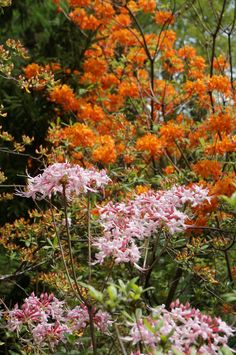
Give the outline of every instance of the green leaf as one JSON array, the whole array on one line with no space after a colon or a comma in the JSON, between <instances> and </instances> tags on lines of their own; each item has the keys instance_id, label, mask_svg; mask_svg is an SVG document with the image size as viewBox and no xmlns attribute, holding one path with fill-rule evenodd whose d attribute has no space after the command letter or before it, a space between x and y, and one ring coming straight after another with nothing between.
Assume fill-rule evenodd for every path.
<instances>
[{"instance_id":1,"label":"green leaf","mask_svg":"<svg viewBox=\"0 0 236 355\"><path fill-rule=\"evenodd\" d=\"M110 285L109 287L108 285L107 291L109 296L111 300L116 300L117 298L117 290L115 286L114 285Z\"/></svg>"}]
</instances>

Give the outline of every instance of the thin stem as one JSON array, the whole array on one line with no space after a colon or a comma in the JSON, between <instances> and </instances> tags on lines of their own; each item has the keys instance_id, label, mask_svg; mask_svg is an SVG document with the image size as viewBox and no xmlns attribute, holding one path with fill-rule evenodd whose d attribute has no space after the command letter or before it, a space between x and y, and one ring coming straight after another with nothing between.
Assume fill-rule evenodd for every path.
<instances>
[{"instance_id":1,"label":"thin stem","mask_svg":"<svg viewBox=\"0 0 236 355\"><path fill-rule=\"evenodd\" d=\"M234 280L233 279L232 273L231 270L229 256L226 249L225 251L224 249L224 252L226 263L228 274L229 279L232 284Z\"/></svg>"},{"instance_id":2,"label":"thin stem","mask_svg":"<svg viewBox=\"0 0 236 355\"><path fill-rule=\"evenodd\" d=\"M170 305L172 302L176 292L180 279L183 273L183 272L182 268L178 267L177 267L173 280L173 281L168 294L167 299L165 304L167 309L169 309Z\"/></svg>"},{"instance_id":3,"label":"thin stem","mask_svg":"<svg viewBox=\"0 0 236 355\"><path fill-rule=\"evenodd\" d=\"M96 355L97 355L97 350L95 334L94 329L93 312L91 305L87 305L88 312L89 316L89 321L90 331L92 346L93 350L93 354Z\"/></svg>"},{"instance_id":4,"label":"thin stem","mask_svg":"<svg viewBox=\"0 0 236 355\"><path fill-rule=\"evenodd\" d=\"M71 238L69 229L68 216L67 204L66 191L66 184L63 184L63 191L64 209L65 223L67 238L69 254L71 264L73 279L74 283L79 296L84 304L88 307L89 305L81 293L81 291L78 284L77 279L74 263L72 248Z\"/></svg>"},{"instance_id":5,"label":"thin stem","mask_svg":"<svg viewBox=\"0 0 236 355\"><path fill-rule=\"evenodd\" d=\"M76 292L72 283L68 268L66 263L64 251L62 246L60 236L56 226L56 222L55 219L54 214L51 208L50 209L52 215L54 227L58 241L59 246L61 254L64 267L66 274L68 280L70 285L73 292L80 301L82 301L81 299Z\"/></svg>"},{"instance_id":6,"label":"thin stem","mask_svg":"<svg viewBox=\"0 0 236 355\"><path fill-rule=\"evenodd\" d=\"M176 145L184 160L186 164L189 169L190 171L191 169L191 167L183 151L181 147L176 140L174 140L175 144Z\"/></svg>"},{"instance_id":7,"label":"thin stem","mask_svg":"<svg viewBox=\"0 0 236 355\"><path fill-rule=\"evenodd\" d=\"M87 229L88 237L88 258L89 276L89 283L91 282L92 274L92 262L91 245L92 241L91 240L91 205L90 192L88 192L87 203Z\"/></svg>"},{"instance_id":8,"label":"thin stem","mask_svg":"<svg viewBox=\"0 0 236 355\"><path fill-rule=\"evenodd\" d=\"M120 335L119 332L119 330L117 324L114 325L117 337L120 347L121 350L123 355L127 355L127 352L126 351Z\"/></svg>"}]
</instances>

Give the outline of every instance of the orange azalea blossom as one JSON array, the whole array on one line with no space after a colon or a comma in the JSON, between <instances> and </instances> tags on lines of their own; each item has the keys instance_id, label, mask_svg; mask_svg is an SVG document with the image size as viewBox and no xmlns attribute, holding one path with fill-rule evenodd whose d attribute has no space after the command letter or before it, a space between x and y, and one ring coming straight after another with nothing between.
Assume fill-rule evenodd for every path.
<instances>
[{"instance_id":1,"label":"orange azalea blossom","mask_svg":"<svg viewBox=\"0 0 236 355\"><path fill-rule=\"evenodd\" d=\"M228 70L229 64L227 58L223 55L218 56L220 57L214 58L213 65L214 69L220 72L224 72L227 68Z\"/></svg>"},{"instance_id":2,"label":"orange azalea blossom","mask_svg":"<svg viewBox=\"0 0 236 355\"><path fill-rule=\"evenodd\" d=\"M61 137L62 139L66 139L70 142L73 147L91 147L95 144L96 140L96 136L95 135L91 129L85 125L80 123L77 123L72 126L69 126L61 130Z\"/></svg>"},{"instance_id":3,"label":"orange azalea blossom","mask_svg":"<svg viewBox=\"0 0 236 355\"><path fill-rule=\"evenodd\" d=\"M211 178L215 180L217 180L221 175L221 163L217 161L213 160L208 160L204 159L206 160L202 160L193 165L192 166L193 171L200 176L205 179L210 177Z\"/></svg>"},{"instance_id":4,"label":"orange azalea blossom","mask_svg":"<svg viewBox=\"0 0 236 355\"><path fill-rule=\"evenodd\" d=\"M128 8L134 13L140 10L139 6L138 5L135 1L136 0L129 0L131 1L127 1ZM120 12L123 13L127 13L127 10L125 8L121 7Z\"/></svg>"},{"instance_id":5,"label":"orange azalea blossom","mask_svg":"<svg viewBox=\"0 0 236 355\"><path fill-rule=\"evenodd\" d=\"M225 195L230 197L236 190L235 184L236 180L236 175L234 174L230 174L232 175L226 176L216 182L212 187L210 191L212 195L216 195L218 196Z\"/></svg>"},{"instance_id":6,"label":"orange azalea blossom","mask_svg":"<svg viewBox=\"0 0 236 355\"><path fill-rule=\"evenodd\" d=\"M114 26L113 24L112 29L113 31L118 30L123 27L127 27L130 26L131 22L130 16L127 14L118 14L120 15L116 15L114 19Z\"/></svg>"},{"instance_id":7,"label":"orange azalea blossom","mask_svg":"<svg viewBox=\"0 0 236 355\"><path fill-rule=\"evenodd\" d=\"M137 65L141 67L143 67L146 60L147 60L147 56L144 49L143 48L131 47L128 54L127 55L127 60L133 64L133 65ZM145 71L147 74L146 70Z\"/></svg>"},{"instance_id":8,"label":"orange azalea blossom","mask_svg":"<svg viewBox=\"0 0 236 355\"><path fill-rule=\"evenodd\" d=\"M185 60L190 60L196 56L196 51L193 47L186 45L186 46L179 49L178 51L178 55Z\"/></svg>"},{"instance_id":9,"label":"orange azalea blossom","mask_svg":"<svg viewBox=\"0 0 236 355\"><path fill-rule=\"evenodd\" d=\"M224 132L229 134L229 133L233 132L236 128L236 121L235 117L233 117L231 113L226 111L227 112L222 112L211 115L208 119L206 123L206 127L211 135L212 132Z\"/></svg>"},{"instance_id":10,"label":"orange azalea blossom","mask_svg":"<svg viewBox=\"0 0 236 355\"><path fill-rule=\"evenodd\" d=\"M134 98L138 98L140 96L139 92L138 83L133 80L131 81L122 81L120 85L119 86L119 93L121 96L125 96Z\"/></svg>"},{"instance_id":11,"label":"orange azalea blossom","mask_svg":"<svg viewBox=\"0 0 236 355\"><path fill-rule=\"evenodd\" d=\"M89 6L91 2L91 0L67 0L69 5L72 7L82 7Z\"/></svg>"},{"instance_id":12,"label":"orange azalea blossom","mask_svg":"<svg viewBox=\"0 0 236 355\"><path fill-rule=\"evenodd\" d=\"M236 135L231 137L225 135L221 135L221 139L220 140L218 136L215 136L215 142L212 143L207 145L204 150L207 155L211 155L218 154L222 155L226 153L236 152Z\"/></svg>"},{"instance_id":13,"label":"orange azalea blossom","mask_svg":"<svg viewBox=\"0 0 236 355\"><path fill-rule=\"evenodd\" d=\"M81 152L74 152L76 151L72 152L71 156L72 158L71 162L74 163L72 162L79 163L82 159L83 161L84 156L83 158L83 153Z\"/></svg>"},{"instance_id":14,"label":"orange azalea blossom","mask_svg":"<svg viewBox=\"0 0 236 355\"><path fill-rule=\"evenodd\" d=\"M135 188L135 193L139 195L143 193L144 193L148 192L151 188L150 185L137 185Z\"/></svg>"},{"instance_id":15,"label":"orange azalea blossom","mask_svg":"<svg viewBox=\"0 0 236 355\"><path fill-rule=\"evenodd\" d=\"M164 57L161 59L164 59L164 62L163 67L168 73L173 74L184 71L184 65L183 61L174 54L176 52L174 51L172 55L170 57L166 55L167 53L168 52L164 52Z\"/></svg>"},{"instance_id":16,"label":"orange azalea blossom","mask_svg":"<svg viewBox=\"0 0 236 355\"><path fill-rule=\"evenodd\" d=\"M47 71L51 71L56 72L62 70L61 65L58 63L51 63L46 65L45 64L45 68ZM70 69L66 69L64 70L68 70Z\"/></svg>"},{"instance_id":17,"label":"orange azalea blossom","mask_svg":"<svg viewBox=\"0 0 236 355\"><path fill-rule=\"evenodd\" d=\"M173 13L170 11L157 11L155 16L155 20L157 24L162 25L166 25L173 24L175 20L174 17Z\"/></svg>"},{"instance_id":18,"label":"orange azalea blossom","mask_svg":"<svg viewBox=\"0 0 236 355\"><path fill-rule=\"evenodd\" d=\"M125 154L123 158L125 163L127 164L131 164L135 159L134 156L126 154Z\"/></svg>"},{"instance_id":19,"label":"orange azalea blossom","mask_svg":"<svg viewBox=\"0 0 236 355\"><path fill-rule=\"evenodd\" d=\"M90 48L86 50L84 54L85 58L88 57L88 58L91 57L95 56L98 57L102 56L103 52L101 47L97 44L93 44Z\"/></svg>"},{"instance_id":20,"label":"orange azalea blossom","mask_svg":"<svg viewBox=\"0 0 236 355\"><path fill-rule=\"evenodd\" d=\"M84 9L80 8L77 8L69 14L69 16L72 21L73 22L83 30L96 30L100 24L101 23L95 16L91 15L87 15L86 11Z\"/></svg>"},{"instance_id":21,"label":"orange azalea blossom","mask_svg":"<svg viewBox=\"0 0 236 355\"><path fill-rule=\"evenodd\" d=\"M115 146L115 143L112 137L108 135L103 135L105 136L100 136L98 140L98 147L93 150L92 157L93 161L102 163L106 164L110 164L115 162L117 158L117 154Z\"/></svg>"},{"instance_id":22,"label":"orange azalea blossom","mask_svg":"<svg viewBox=\"0 0 236 355\"><path fill-rule=\"evenodd\" d=\"M78 114L78 118L95 122L103 121L105 118L106 117L104 112L102 108L99 106L95 104L96 105L86 104L86 103L81 106Z\"/></svg>"},{"instance_id":23,"label":"orange azalea blossom","mask_svg":"<svg viewBox=\"0 0 236 355\"><path fill-rule=\"evenodd\" d=\"M101 79L101 85L103 90L105 90L109 89L114 86L115 87L117 87L120 83L120 81L114 74L110 73L105 75L103 75Z\"/></svg>"},{"instance_id":24,"label":"orange azalea blossom","mask_svg":"<svg viewBox=\"0 0 236 355\"><path fill-rule=\"evenodd\" d=\"M160 50L164 50L171 49L173 46L175 42L176 38L176 33L174 31L170 30L165 30L161 32L159 42L159 48Z\"/></svg>"},{"instance_id":25,"label":"orange azalea blossom","mask_svg":"<svg viewBox=\"0 0 236 355\"><path fill-rule=\"evenodd\" d=\"M34 63L27 65L24 69L24 73L26 78L29 79L38 75L44 71L44 68L41 66L35 63Z\"/></svg>"},{"instance_id":26,"label":"orange azalea blossom","mask_svg":"<svg viewBox=\"0 0 236 355\"><path fill-rule=\"evenodd\" d=\"M156 0L138 0L138 9L140 9L145 13L153 13L156 8Z\"/></svg>"},{"instance_id":27,"label":"orange azalea blossom","mask_svg":"<svg viewBox=\"0 0 236 355\"><path fill-rule=\"evenodd\" d=\"M49 93L49 99L57 104L60 104L65 111L77 111L79 107L79 103L73 91L68 85L64 84L60 86L55 86Z\"/></svg>"},{"instance_id":28,"label":"orange azalea blossom","mask_svg":"<svg viewBox=\"0 0 236 355\"><path fill-rule=\"evenodd\" d=\"M228 96L231 94L231 85L229 80L228 77L221 75L213 75L208 81L208 90L211 91L215 90L220 92Z\"/></svg>"},{"instance_id":29,"label":"orange azalea blossom","mask_svg":"<svg viewBox=\"0 0 236 355\"><path fill-rule=\"evenodd\" d=\"M118 94L109 94L108 93L107 98L104 99L103 103L106 109L111 112L115 112L119 110L123 105L124 101L124 97Z\"/></svg>"},{"instance_id":30,"label":"orange azalea blossom","mask_svg":"<svg viewBox=\"0 0 236 355\"><path fill-rule=\"evenodd\" d=\"M196 56L192 58L189 63L189 72L188 70L189 77L196 79L202 79L204 76L204 71L206 67L205 59L203 57L199 56Z\"/></svg>"},{"instance_id":31,"label":"orange azalea blossom","mask_svg":"<svg viewBox=\"0 0 236 355\"><path fill-rule=\"evenodd\" d=\"M98 78L103 76L107 71L108 69L106 61L100 57L98 58L90 58L86 59L83 65L83 68L85 71L90 73Z\"/></svg>"},{"instance_id":32,"label":"orange azalea blossom","mask_svg":"<svg viewBox=\"0 0 236 355\"><path fill-rule=\"evenodd\" d=\"M184 91L190 96L194 95L198 95L200 96L205 95L206 91L206 85L204 81L200 79L195 80L197 81L189 81L188 79L184 85Z\"/></svg>"},{"instance_id":33,"label":"orange azalea blossom","mask_svg":"<svg viewBox=\"0 0 236 355\"><path fill-rule=\"evenodd\" d=\"M207 136L206 127L201 125L194 131L189 133L188 140L189 138L189 147L191 148L199 146L200 142L200 139L207 139Z\"/></svg>"},{"instance_id":34,"label":"orange azalea blossom","mask_svg":"<svg viewBox=\"0 0 236 355\"><path fill-rule=\"evenodd\" d=\"M175 168L171 165L168 166L162 170L166 173L165 174L169 175L174 173L175 172Z\"/></svg>"},{"instance_id":35,"label":"orange azalea blossom","mask_svg":"<svg viewBox=\"0 0 236 355\"><path fill-rule=\"evenodd\" d=\"M93 3L93 8L95 12L96 17L97 17L100 19L102 19L102 23L105 24L111 20L114 16L115 15L115 11L112 5L107 1L95 0L94 5Z\"/></svg>"},{"instance_id":36,"label":"orange azalea blossom","mask_svg":"<svg viewBox=\"0 0 236 355\"><path fill-rule=\"evenodd\" d=\"M146 151L152 156L154 156L162 154L164 146L163 147L163 143L156 135L149 133L138 139L136 143L136 147L138 151Z\"/></svg>"},{"instance_id":37,"label":"orange azalea blossom","mask_svg":"<svg viewBox=\"0 0 236 355\"><path fill-rule=\"evenodd\" d=\"M123 46L133 46L138 44L138 40L139 36L136 30L132 30L132 32L131 33L129 29L118 29L120 30L113 31L113 33L111 35L111 40L115 43L119 42L118 43Z\"/></svg>"},{"instance_id":38,"label":"orange azalea blossom","mask_svg":"<svg viewBox=\"0 0 236 355\"><path fill-rule=\"evenodd\" d=\"M191 228L191 224L193 226L201 227L199 226L206 226L209 218L210 217L203 214L199 213L197 217L193 219L189 219L185 222L188 226L186 233L188 233L190 232L195 234L196 235L202 234L202 229L198 228L200 229Z\"/></svg>"},{"instance_id":39,"label":"orange azalea blossom","mask_svg":"<svg viewBox=\"0 0 236 355\"><path fill-rule=\"evenodd\" d=\"M163 142L165 142L167 146L175 146L175 140L180 140L180 141L184 139L186 129L184 126L176 124L173 120L172 120L167 123L168 124L163 124L160 129L160 136Z\"/></svg>"}]
</instances>

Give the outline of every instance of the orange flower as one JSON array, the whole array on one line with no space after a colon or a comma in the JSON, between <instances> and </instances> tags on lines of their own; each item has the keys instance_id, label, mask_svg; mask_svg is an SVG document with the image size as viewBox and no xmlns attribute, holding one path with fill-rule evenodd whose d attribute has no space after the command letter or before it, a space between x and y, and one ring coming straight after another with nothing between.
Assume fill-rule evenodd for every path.
<instances>
[{"instance_id":1,"label":"orange flower","mask_svg":"<svg viewBox=\"0 0 236 355\"><path fill-rule=\"evenodd\" d=\"M155 156L162 153L163 145L162 141L155 135L150 133L147 134L137 140L136 145L137 150L142 151L147 151L151 156Z\"/></svg>"},{"instance_id":2,"label":"orange flower","mask_svg":"<svg viewBox=\"0 0 236 355\"><path fill-rule=\"evenodd\" d=\"M77 111L79 107L79 104L77 99L73 91L68 85L64 84L60 86L56 86L49 92L49 97L51 101L61 105L65 111Z\"/></svg>"},{"instance_id":3,"label":"orange flower","mask_svg":"<svg viewBox=\"0 0 236 355\"><path fill-rule=\"evenodd\" d=\"M96 16L100 19L102 19L102 23L105 24L111 19L112 19L115 14L115 11L113 7L109 1L107 1L95 0L94 6L94 10L96 14Z\"/></svg>"},{"instance_id":4,"label":"orange flower","mask_svg":"<svg viewBox=\"0 0 236 355\"><path fill-rule=\"evenodd\" d=\"M72 7L82 7L89 6L91 2L91 0L68 0L69 5Z\"/></svg>"},{"instance_id":5,"label":"orange flower","mask_svg":"<svg viewBox=\"0 0 236 355\"><path fill-rule=\"evenodd\" d=\"M156 8L156 0L138 0L138 6L143 12L148 13L153 13Z\"/></svg>"},{"instance_id":6,"label":"orange flower","mask_svg":"<svg viewBox=\"0 0 236 355\"><path fill-rule=\"evenodd\" d=\"M119 87L119 93L121 96L125 96L134 98L138 98L139 96L139 91L137 83L133 80L131 81L122 81Z\"/></svg>"},{"instance_id":7,"label":"orange flower","mask_svg":"<svg viewBox=\"0 0 236 355\"><path fill-rule=\"evenodd\" d=\"M211 192L212 195L216 195L218 196L225 195L229 197L236 191L235 183L236 181L235 179L236 177L233 173L231 176L226 176L216 182L214 186L212 187L210 192Z\"/></svg>"},{"instance_id":8,"label":"orange flower","mask_svg":"<svg viewBox=\"0 0 236 355\"><path fill-rule=\"evenodd\" d=\"M105 60L100 57L98 58L90 58L86 59L83 65L85 72L88 72L98 78L103 76L107 71L107 64Z\"/></svg>"},{"instance_id":9,"label":"orange flower","mask_svg":"<svg viewBox=\"0 0 236 355\"><path fill-rule=\"evenodd\" d=\"M225 76L219 75L213 75L208 81L208 90L211 91L215 90L225 94L226 95L230 95L231 91L231 87L229 79Z\"/></svg>"},{"instance_id":10,"label":"orange flower","mask_svg":"<svg viewBox=\"0 0 236 355\"><path fill-rule=\"evenodd\" d=\"M159 45L160 50L165 50L173 48L174 42L175 44L176 37L176 33L174 31L170 30L163 30L160 36Z\"/></svg>"},{"instance_id":11,"label":"orange flower","mask_svg":"<svg viewBox=\"0 0 236 355\"><path fill-rule=\"evenodd\" d=\"M77 8L69 14L69 16L74 23L84 30L96 30L100 24L100 21L93 15L87 15L86 11L84 9L80 8Z\"/></svg>"},{"instance_id":12,"label":"orange flower","mask_svg":"<svg viewBox=\"0 0 236 355\"><path fill-rule=\"evenodd\" d=\"M124 154L124 161L126 164L130 164L136 159L131 155L126 154L125 156Z\"/></svg>"},{"instance_id":13,"label":"orange flower","mask_svg":"<svg viewBox=\"0 0 236 355\"><path fill-rule=\"evenodd\" d=\"M104 99L103 103L107 110L111 112L115 112L119 110L122 106L124 102L124 98L120 95L116 94L109 94L108 93L107 98Z\"/></svg>"},{"instance_id":14,"label":"orange flower","mask_svg":"<svg viewBox=\"0 0 236 355\"><path fill-rule=\"evenodd\" d=\"M185 134L185 128L182 126L175 123L174 123L173 119L166 124L162 125L160 129L160 136L165 143L169 146L173 146L175 145L174 141L177 140L181 140L184 138Z\"/></svg>"},{"instance_id":15,"label":"orange flower","mask_svg":"<svg viewBox=\"0 0 236 355\"><path fill-rule=\"evenodd\" d=\"M24 73L26 78L29 79L38 75L44 70L43 67L42 67L35 63L34 63L27 65L24 69Z\"/></svg>"},{"instance_id":16,"label":"orange flower","mask_svg":"<svg viewBox=\"0 0 236 355\"><path fill-rule=\"evenodd\" d=\"M196 56L196 50L192 47L187 45L183 47L178 50L178 53L180 57L186 60L187 59L191 59Z\"/></svg>"},{"instance_id":17,"label":"orange flower","mask_svg":"<svg viewBox=\"0 0 236 355\"><path fill-rule=\"evenodd\" d=\"M135 188L135 193L139 195L143 193L145 193L149 191L151 187L148 185L137 185Z\"/></svg>"},{"instance_id":18,"label":"orange flower","mask_svg":"<svg viewBox=\"0 0 236 355\"><path fill-rule=\"evenodd\" d=\"M170 11L157 11L156 15L155 16L155 20L157 24L162 25L166 25L173 24L174 22L174 16L172 12Z\"/></svg>"},{"instance_id":19,"label":"orange flower","mask_svg":"<svg viewBox=\"0 0 236 355\"><path fill-rule=\"evenodd\" d=\"M127 14L120 14L116 16L115 15L114 21L114 25L112 27L113 30L118 30L123 27L127 27L131 24L131 20L129 15Z\"/></svg>"},{"instance_id":20,"label":"orange flower","mask_svg":"<svg viewBox=\"0 0 236 355\"><path fill-rule=\"evenodd\" d=\"M118 86L120 82L119 80L114 74L110 73L109 74L103 75L101 79L102 89L105 90L109 89L114 86Z\"/></svg>"},{"instance_id":21,"label":"orange flower","mask_svg":"<svg viewBox=\"0 0 236 355\"><path fill-rule=\"evenodd\" d=\"M210 177L215 180L216 180L220 177L221 173L221 166L220 162L213 160L208 160L204 159L206 160L202 160L193 165L192 166L193 171L200 176L205 179Z\"/></svg>"},{"instance_id":22,"label":"orange flower","mask_svg":"<svg viewBox=\"0 0 236 355\"><path fill-rule=\"evenodd\" d=\"M175 172L175 168L171 165L168 166L162 170L168 175L173 174Z\"/></svg>"},{"instance_id":23,"label":"orange flower","mask_svg":"<svg viewBox=\"0 0 236 355\"><path fill-rule=\"evenodd\" d=\"M220 57L214 58L213 65L214 69L218 71L222 72L229 67L229 64L227 58L223 55L218 56Z\"/></svg>"},{"instance_id":24,"label":"orange flower","mask_svg":"<svg viewBox=\"0 0 236 355\"><path fill-rule=\"evenodd\" d=\"M137 31L134 30L133 29L131 33L130 30L126 29L121 29L114 31L111 36L111 38L115 43L117 42L121 45L126 46L130 46L137 45L138 43L138 39L137 41L138 35Z\"/></svg>"},{"instance_id":25,"label":"orange flower","mask_svg":"<svg viewBox=\"0 0 236 355\"><path fill-rule=\"evenodd\" d=\"M85 125L80 123L77 123L72 126L69 126L61 130L61 137L62 139L66 139L71 143L73 147L81 147L79 146L86 147L91 147L95 144L96 138L95 134L93 132L90 128Z\"/></svg>"},{"instance_id":26,"label":"orange flower","mask_svg":"<svg viewBox=\"0 0 236 355\"><path fill-rule=\"evenodd\" d=\"M106 164L114 163L115 162L117 157L117 153L115 147L115 143L111 136L105 135L100 137L99 138L98 143L98 147L93 150L92 157L93 161L98 162L100 162Z\"/></svg>"},{"instance_id":27,"label":"orange flower","mask_svg":"<svg viewBox=\"0 0 236 355\"><path fill-rule=\"evenodd\" d=\"M220 141L217 135L215 138L215 142L212 143L207 145L205 148L205 153L209 155L215 154L219 154L222 155L228 152L236 152L236 135L232 137L227 136L225 135L221 135L221 139Z\"/></svg>"},{"instance_id":28,"label":"orange flower","mask_svg":"<svg viewBox=\"0 0 236 355\"><path fill-rule=\"evenodd\" d=\"M224 132L229 134L230 133L236 129L236 121L234 117L228 112L220 112L220 113L212 115L209 117L206 123L206 126L207 128L210 133L215 132Z\"/></svg>"}]
</instances>

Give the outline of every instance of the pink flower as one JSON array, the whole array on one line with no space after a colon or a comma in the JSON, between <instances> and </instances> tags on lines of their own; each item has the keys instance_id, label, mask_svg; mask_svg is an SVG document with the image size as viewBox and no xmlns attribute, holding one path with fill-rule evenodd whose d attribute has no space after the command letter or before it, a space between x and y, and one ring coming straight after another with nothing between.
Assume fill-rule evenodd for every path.
<instances>
[{"instance_id":1,"label":"pink flower","mask_svg":"<svg viewBox=\"0 0 236 355\"><path fill-rule=\"evenodd\" d=\"M183 305L178 301L177 302L172 303L170 311L166 310L163 306L152 310L153 311L152 315L147 317L145 320L139 319L133 324L130 332L130 336L125 338L135 344L141 342L152 349L156 349L160 342L163 335L167 336L171 345L176 349L188 355L191 347L195 347L199 354L207 354L216 355L221 347L227 345L228 339L236 331L229 326L219 318L213 318L200 312L199 309L191 308L189 304ZM171 350L169 353L172 354Z\"/></svg>"},{"instance_id":2,"label":"pink flower","mask_svg":"<svg viewBox=\"0 0 236 355\"><path fill-rule=\"evenodd\" d=\"M35 343L38 345L42 345L46 343L48 343L53 347L65 339L65 334L69 334L72 332L71 331L67 325L63 324L61 324L57 321L54 323L42 323L37 325L32 331L33 338Z\"/></svg>"},{"instance_id":3,"label":"pink flower","mask_svg":"<svg viewBox=\"0 0 236 355\"><path fill-rule=\"evenodd\" d=\"M112 323L110 314L101 310L99 310L94 316L93 320L94 320L95 327L101 332L104 333L108 333L109 325L110 327Z\"/></svg>"},{"instance_id":4,"label":"pink flower","mask_svg":"<svg viewBox=\"0 0 236 355\"><path fill-rule=\"evenodd\" d=\"M30 196L34 199L39 199L51 198L52 195L58 193L62 194L65 187L65 191L67 199L71 199L74 194L78 195L90 191L97 191L97 189L101 188L105 185L110 181L104 170L98 171L91 169L85 169L77 165L72 165L68 163L56 163L44 169L43 173L34 177L28 177L28 182L27 191L23 192L18 190L16 193L17 195L29 198Z\"/></svg>"},{"instance_id":5,"label":"pink flower","mask_svg":"<svg viewBox=\"0 0 236 355\"><path fill-rule=\"evenodd\" d=\"M8 318L8 329L13 331L15 330L19 331L20 327L24 324L36 324L42 322L46 322L49 317L56 320L61 320L63 317L63 311L64 313L63 306L64 302L59 301L53 294L48 295L47 293L43 294L38 298L33 293L27 298L23 304L20 309L17 304L12 311L9 311Z\"/></svg>"},{"instance_id":6,"label":"pink flower","mask_svg":"<svg viewBox=\"0 0 236 355\"><path fill-rule=\"evenodd\" d=\"M24 303L20 309L17 304L13 310L6 312L6 317L8 320L8 330L20 332L23 325L27 325L22 329L27 329L29 334L33 339L34 343L41 346L47 346L48 344L52 347L54 347L61 342L65 342L67 333L77 335L79 331L85 329L89 324L90 320L87 307L83 304L79 305L72 309L68 309L64 301L60 301L52 294L43 293L38 297L36 297L33 292L29 297L25 299ZM109 327L112 323L109 313L93 308L93 318L94 324L98 331L105 333L109 333Z\"/></svg>"},{"instance_id":7,"label":"pink flower","mask_svg":"<svg viewBox=\"0 0 236 355\"><path fill-rule=\"evenodd\" d=\"M110 202L105 206L100 209L100 223L104 230L104 235L94 241L94 245L99 250L96 256L97 262L102 263L106 257L113 257L116 263L126 262L137 263L141 256L140 249L137 245L138 242L153 235L157 230L166 227L171 234L183 231L186 227L185 222L189 217L186 212L180 211L187 203L193 206L195 206L207 200L209 202L208 190L193 184L191 187L175 186L171 189L166 191L150 191L137 196L134 199L127 202L116 203Z\"/></svg>"},{"instance_id":8,"label":"pink flower","mask_svg":"<svg viewBox=\"0 0 236 355\"><path fill-rule=\"evenodd\" d=\"M74 309L70 310L69 311L66 318L67 323L73 331L84 329L88 324L89 322L89 316L88 311L86 306L82 305L80 306L76 306Z\"/></svg>"}]
</instances>

